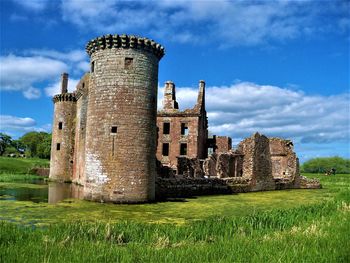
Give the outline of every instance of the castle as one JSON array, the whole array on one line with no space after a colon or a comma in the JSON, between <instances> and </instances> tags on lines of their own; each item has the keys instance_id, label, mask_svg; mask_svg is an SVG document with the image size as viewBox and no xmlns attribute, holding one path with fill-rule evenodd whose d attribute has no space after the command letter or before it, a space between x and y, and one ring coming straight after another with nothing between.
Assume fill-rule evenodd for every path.
<instances>
[{"instance_id":1,"label":"castle","mask_svg":"<svg viewBox=\"0 0 350 263\"><path fill-rule=\"evenodd\" d=\"M85 74L81 79L73 93L67 93L68 75L63 72L61 82L61 93L53 97L54 109L50 170L50 179L60 181L71 181L84 186L84 199L97 201L129 203L154 201L156 197L171 196L190 191L194 194L202 194L297 188L320 187L317 183L300 177L298 160L292 148L292 142L276 138L270 139L257 133L240 143L237 149L231 150L231 138L223 136L214 136L208 139L208 125L205 107L205 82L200 80L198 99L194 108L180 111L176 100L175 83L168 81L165 85L163 109L157 112L158 64L164 53L164 48L159 44L147 38L125 35L106 35L89 41L85 49L90 56L90 72Z\"/></svg>"}]
</instances>

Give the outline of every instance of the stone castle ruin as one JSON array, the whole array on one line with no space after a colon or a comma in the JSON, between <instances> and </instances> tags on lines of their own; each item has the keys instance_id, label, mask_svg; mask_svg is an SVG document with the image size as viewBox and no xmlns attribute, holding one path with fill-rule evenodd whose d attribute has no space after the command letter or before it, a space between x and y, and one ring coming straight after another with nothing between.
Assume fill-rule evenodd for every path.
<instances>
[{"instance_id":1,"label":"stone castle ruin","mask_svg":"<svg viewBox=\"0 0 350 263\"><path fill-rule=\"evenodd\" d=\"M165 85L163 109L157 112L158 63L164 54L164 48L152 40L135 36L121 35L106 35L89 41L85 49L90 56L90 72L85 74L81 79L73 93L67 93L68 74L63 72L61 82L61 93L53 97L54 113L50 170L50 180L71 182L83 185L83 197L88 200L121 203L147 202L167 197L190 195L255 191L294 188L315 188L320 187L319 183L300 176L298 159L293 150L293 142L277 138L268 138L257 133L241 142L236 149L231 149L231 138L223 136L208 137L208 125L205 107L205 82L200 80L198 99L194 108L180 111L176 100L175 83L168 81Z\"/></svg>"}]
</instances>

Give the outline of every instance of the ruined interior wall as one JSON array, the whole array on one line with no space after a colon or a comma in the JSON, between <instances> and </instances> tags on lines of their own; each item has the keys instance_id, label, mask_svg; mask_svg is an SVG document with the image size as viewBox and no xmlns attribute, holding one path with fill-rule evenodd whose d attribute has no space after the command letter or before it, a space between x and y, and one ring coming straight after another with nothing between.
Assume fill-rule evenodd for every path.
<instances>
[{"instance_id":1,"label":"ruined interior wall","mask_svg":"<svg viewBox=\"0 0 350 263\"><path fill-rule=\"evenodd\" d=\"M275 188L275 184L272 176L271 155L270 156L269 140L266 136L256 133L251 137L246 139L241 142L238 147L238 151L244 154L243 163L243 177L249 178L251 181L250 183L253 191L267 190L271 190Z\"/></svg>"},{"instance_id":2,"label":"ruined interior wall","mask_svg":"<svg viewBox=\"0 0 350 263\"><path fill-rule=\"evenodd\" d=\"M158 66L159 58L152 53L141 49L126 48L112 48L95 51L91 56L91 60L94 64L94 73L90 73L89 100L87 115L87 123L85 157L85 167L86 181L84 189L86 199L111 202L142 202L154 200L156 165L155 153L156 149L156 120L158 77ZM126 68L126 58L132 58L132 66ZM112 134L111 130L113 126L117 127L116 133Z\"/></svg>"},{"instance_id":3,"label":"ruined interior wall","mask_svg":"<svg viewBox=\"0 0 350 263\"><path fill-rule=\"evenodd\" d=\"M279 179L277 178L283 179L296 180L299 175L299 162L297 157L293 149L293 145L291 141L278 138L270 138L269 142L272 162L272 169L274 178Z\"/></svg>"},{"instance_id":4,"label":"ruined interior wall","mask_svg":"<svg viewBox=\"0 0 350 263\"><path fill-rule=\"evenodd\" d=\"M230 137L224 136L217 136L215 137L216 143L216 147L215 152L218 153L229 152L232 148L232 139Z\"/></svg>"},{"instance_id":5,"label":"ruined interior wall","mask_svg":"<svg viewBox=\"0 0 350 263\"><path fill-rule=\"evenodd\" d=\"M158 160L164 165L172 167L173 169L177 169L177 157L180 156L180 143L187 143L187 157L194 158L198 156L198 117L194 116L173 116L169 115L169 117L158 116L157 119L158 135L157 150L156 155ZM163 156L162 153L163 143L169 143L169 156ZM186 123L188 126L188 135L181 135L181 123ZM164 122L170 123L170 134L164 134L163 127Z\"/></svg>"},{"instance_id":6,"label":"ruined interior wall","mask_svg":"<svg viewBox=\"0 0 350 263\"><path fill-rule=\"evenodd\" d=\"M197 128L198 126L197 143L197 157L200 159L205 159L207 156L208 149L207 148L207 140L208 136L207 121L206 113L204 110L201 115L198 117L198 121Z\"/></svg>"},{"instance_id":7,"label":"ruined interior wall","mask_svg":"<svg viewBox=\"0 0 350 263\"><path fill-rule=\"evenodd\" d=\"M86 128L87 115L88 97L88 89L90 76L87 72L80 81L77 86L77 93L79 97L77 101L76 127L75 132L75 144L73 174L73 182L83 185L85 181L85 175L84 171L85 161L85 150Z\"/></svg>"},{"instance_id":8,"label":"ruined interior wall","mask_svg":"<svg viewBox=\"0 0 350 263\"><path fill-rule=\"evenodd\" d=\"M76 108L76 101L63 99L64 100L55 102L54 107L54 116L52 130L52 145L51 149L50 172L50 179L60 181L71 181L73 174L73 165L74 143ZM72 96L74 95L66 93L63 97L68 96ZM59 129L59 125L60 121L62 124L62 129ZM59 144L60 150L57 149L57 144Z\"/></svg>"}]
</instances>

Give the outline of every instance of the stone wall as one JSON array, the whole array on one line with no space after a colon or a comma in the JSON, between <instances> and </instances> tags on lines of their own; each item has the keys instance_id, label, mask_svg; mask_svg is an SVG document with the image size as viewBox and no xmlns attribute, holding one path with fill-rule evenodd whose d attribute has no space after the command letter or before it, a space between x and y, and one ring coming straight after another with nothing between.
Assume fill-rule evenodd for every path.
<instances>
[{"instance_id":1,"label":"stone wall","mask_svg":"<svg viewBox=\"0 0 350 263\"><path fill-rule=\"evenodd\" d=\"M227 185L225 181L215 178L205 179L207 178L162 178L158 177L156 181L156 196L157 200L160 200L168 198L178 198L196 196L204 195L223 194L228 194L232 193L231 188Z\"/></svg>"},{"instance_id":2,"label":"stone wall","mask_svg":"<svg viewBox=\"0 0 350 263\"><path fill-rule=\"evenodd\" d=\"M79 82L77 86L76 92L77 102L77 108L76 121L74 154L73 173L73 182L83 185L85 182L85 175L84 171L85 163L85 148L86 126L87 117L88 95L88 88L90 80L90 73L86 73Z\"/></svg>"},{"instance_id":3,"label":"stone wall","mask_svg":"<svg viewBox=\"0 0 350 263\"><path fill-rule=\"evenodd\" d=\"M165 51L159 44L147 39L130 36L115 36L107 35L88 42L87 50L91 57L91 67L89 91L89 102L87 110L87 121L85 155L85 183L84 190L86 199L111 202L144 202L153 200L155 195L156 151L156 120L158 77L158 64Z\"/></svg>"},{"instance_id":4,"label":"stone wall","mask_svg":"<svg viewBox=\"0 0 350 263\"><path fill-rule=\"evenodd\" d=\"M188 109L181 112L178 108L178 104L176 101L175 84L169 81L165 83L164 106L162 110L158 111L157 116L157 125L158 129L157 144L157 150L156 155L158 160L164 165L176 170L178 165L178 157L183 157L204 159L207 155L207 148L206 144L207 138L207 121L204 98L205 94L205 85L204 81L199 81L199 90L197 102L193 109ZM182 152L180 148L186 146L186 151ZM167 147L167 151L164 151L164 147Z\"/></svg>"},{"instance_id":5,"label":"stone wall","mask_svg":"<svg viewBox=\"0 0 350 263\"><path fill-rule=\"evenodd\" d=\"M232 148L232 139L230 137L224 136L215 136L215 141L216 147L215 152L218 153L229 152Z\"/></svg>"},{"instance_id":6,"label":"stone wall","mask_svg":"<svg viewBox=\"0 0 350 263\"><path fill-rule=\"evenodd\" d=\"M52 129L52 144L51 149L50 172L50 179L60 181L72 181L73 167L74 141L75 128L76 106L76 101L75 94L69 93L64 93L57 95L53 98L54 102L54 115Z\"/></svg>"},{"instance_id":7,"label":"stone wall","mask_svg":"<svg viewBox=\"0 0 350 263\"><path fill-rule=\"evenodd\" d=\"M243 177L251 179L252 191L269 190L273 190L275 187L275 185L272 174L272 168L270 151L269 144L269 140L266 136L256 133L250 137L243 140L238 146L237 151L244 155L243 162Z\"/></svg>"}]
</instances>

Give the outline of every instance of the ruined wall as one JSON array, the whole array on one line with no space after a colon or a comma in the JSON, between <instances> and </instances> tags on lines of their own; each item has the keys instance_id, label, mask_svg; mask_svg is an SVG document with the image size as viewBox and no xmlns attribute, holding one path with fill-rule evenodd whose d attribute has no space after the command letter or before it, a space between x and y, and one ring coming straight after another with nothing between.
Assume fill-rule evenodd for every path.
<instances>
[{"instance_id":1,"label":"ruined wall","mask_svg":"<svg viewBox=\"0 0 350 263\"><path fill-rule=\"evenodd\" d=\"M90 73L86 73L81 79L78 84L76 89L77 105L76 121L74 154L73 173L73 177L72 181L79 184L83 185L85 181L85 175L84 171L85 161L85 150L86 128L87 115L88 97L88 89L90 77Z\"/></svg>"},{"instance_id":2,"label":"ruined wall","mask_svg":"<svg viewBox=\"0 0 350 263\"><path fill-rule=\"evenodd\" d=\"M267 190L271 190L275 189L275 185L272 174L271 156L270 153L269 140L266 136L256 133L250 137L243 140L238 146L237 151L244 155L243 162L243 177L249 178L251 186L251 191Z\"/></svg>"},{"instance_id":3,"label":"ruined wall","mask_svg":"<svg viewBox=\"0 0 350 263\"><path fill-rule=\"evenodd\" d=\"M54 103L54 116L52 130L52 144L51 149L50 172L50 179L60 181L72 181L73 167L74 139L75 129L76 105L76 101L75 94L69 93L57 94L53 99Z\"/></svg>"},{"instance_id":4,"label":"ruined wall","mask_svg":"<svg viewBox=\"0 0 350 263\"><path fill-rule=\"evenodd\" d=\"M232 148L232 139L230 137L224 136L215 136L215 152L218 153L229 152Z\"/></svg>"},{"instance_id":5,"label":"ruined wall","mask_svg":"<svg viewBox=\"0 0 350 263\"><path fill-rule=\"evenodd\" d=\"M187 109L183 111L179 111L177 101L176 103L175 84L169 81L165 83L165 90L163 103L164 105L163 109L157 113L157 125L158 129L157 142L157 158L163 165L168 166L175 170L177 169L178 160L177 157L180 156L191 158L205 159L207 155L207 118L205 108L205 81L199 81L199 90L197 102L193 109ZM182 145L186 145L186 153L181 152ZM168 150L164 153L164 144L167 144ZM183 124L186 128L186 132L183 134ZM168 125L166 128L164 124Z\"/></svg>"},{"instance_id":6,"label":"ruined wall","mask_svg":"<svg viewBox=\"0 0 350 263\"><path fill-rule=\"evenodd\" d=\"M286 140L279 138L270 138L269 142L271 155L272 169L272 173L277 185L277 188L281 189L286 188L300 187L300 180L299 161L293 149L293 144L290 140Z\"/></svg>"},{"instance_id":7,"label":"ruined wall","mask_svg":"<svg viewBox=\"0 0 350 263\"><path fill-rule=\"evenodd\" d=\"M158 177L156 181L156 194L157 200L160 200L168 198L180 198L187 197L204 195L223 194L231 194L232 192L231 188L227 185L225 181L217 178L209 178L211 179L203 178L162 178Z\"/></svg>"},{"instance_id":8,"label":"ruined wall","mask_svg":"<svg viewBox=\"0 0 350 263\"><path fill-rule=\"evenodd\" d=\"M190 116L183 114L178 114L172 114L172 116L162 116L158 115L157 119L158 133L157 159L164 165L170 166L174 169L177 169L177 157L182 155L180 153L181 144L187 144L187 157L198 157L198 118L196 115ZM163 144L168 142L169 146L169 152L168 156L163 156ZM181 135L181 127L182 123L186 124L188 128L188 135ZM163 123L170 123L170 134L164 134L164 127Z\"/></svg>"},{"instance_id":9,"label":"ruined wall","mask_svg":"<svg viewBox=\"0 0 350 263\"><path fill-rule=\"evenodd\" d=\"M89 102L87 110L87 121L85 155L85 168L86 180L84 190L85 198L91 200L113 202L143 202L153 200L155 195L156 151L156 119L158 75L158 63L164 52L163 47L148 39L131 36L106 35L88 42L87 51L91 57L91 67L89 91Z\"/></svg>"}]
</instances>

